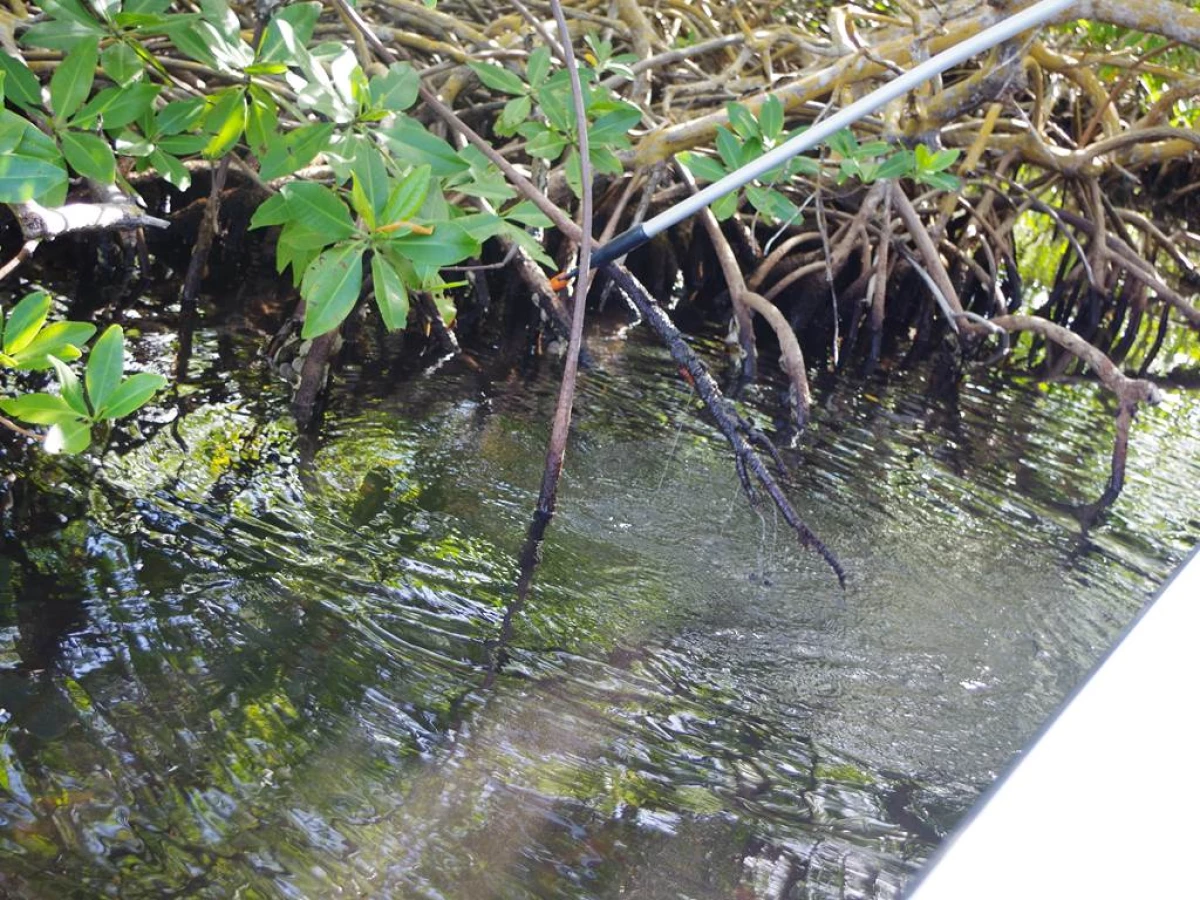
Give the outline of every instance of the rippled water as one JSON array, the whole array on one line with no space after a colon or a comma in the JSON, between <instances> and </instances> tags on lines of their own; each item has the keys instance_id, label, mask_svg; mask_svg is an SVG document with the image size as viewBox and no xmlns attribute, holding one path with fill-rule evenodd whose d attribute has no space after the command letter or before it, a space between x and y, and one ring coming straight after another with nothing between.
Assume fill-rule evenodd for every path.
<instances>
[{"instance_id":1,"label":"rippled water","mask_svg":"<svg viewBox=\"0 0 1200 900\"><path fill-rule=\"evenodd\" d=\"M801 552L781 521L744 503L725 449L658 348L597 334L591 345L604 370L585 377L567 475L531 599L496 685L481 689L536 490L555 385L551 372L529 379L499 359L455 360L418 379L382 389L370 373L348 373L317 441L295 435L282 389L240 347L235 366L202 356L179 419L145 444L57 476L8 515L0 568L0 892L22 897L545 897L728 898L891 897L1200 536L1200 404L1181 394L1137 420L1127 486L1112 515L1085 535L1069 509L1101 494L1111 445L1112 408L1094 385L1025 385L977 375L954 400L932 399L923 374L895 374L820 390L815 425L787 451L796 506L852 572L845 593L817 557Z\"/></svg>"}]
</instances>

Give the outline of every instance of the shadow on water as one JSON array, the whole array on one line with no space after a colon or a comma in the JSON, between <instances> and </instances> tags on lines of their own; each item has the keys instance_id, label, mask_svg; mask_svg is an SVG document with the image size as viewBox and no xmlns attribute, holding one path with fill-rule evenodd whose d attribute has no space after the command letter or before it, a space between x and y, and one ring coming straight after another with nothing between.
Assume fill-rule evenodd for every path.
<instances>
[{"instance_id":1,"label":"shadow on water","mask_svg":"<svg viewBox=\"0 0 1200 900\"><path fill-rule=\"evenodd\" d=\"M283 392L250 358L197 331L195 403L146 444L65 470L46 465L5 516L0 568L0 892L22 897L564 897L711 898L890 897L1197 539L1197 404L1179 395L1135 426L1126 492L1106 521L1086 534L1057 505L1096 498L1106 481L1112 414L1091 386L971 383L951 402L935 398L921 375L882 373L868 383L830 387L809 431L790 451L792 497L853 572L845 599L819 560L799 550L785 524L747 508L724 449L657 348L597 335L590 345L602 368L584 379L561 501L528 606L520 613L494 685L483 690L539 478L555 385L551 372L529 380L495 358L474 367L452 362L389 393L350 372L317 439L296 436Z\"/></svg>"}]
</instances>

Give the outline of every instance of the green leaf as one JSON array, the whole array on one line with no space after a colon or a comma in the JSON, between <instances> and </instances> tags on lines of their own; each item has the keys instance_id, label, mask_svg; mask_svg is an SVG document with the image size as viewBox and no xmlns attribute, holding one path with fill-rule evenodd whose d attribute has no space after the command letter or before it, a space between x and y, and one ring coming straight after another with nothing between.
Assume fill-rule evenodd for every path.
<instances>
[{"instance_id":1,"label":"green leaf","mask_svg":"<svg viewBox=\"0 0 1200 900\"><path fill-rule=\"evenodd\" d=\"M356 232L349 212L343 201L330 188L311 182L297 182L283 186L280 193L286 196L290 218L303 221L316 230L327 236L327 245L349 237Z\"/></svg>"},{"instance_id":2,"label":"green leaf","mask_svg":"<svg viewBox=\"0 0 1200 900\"><path fill-rule=\"evenodd\" d=\"M145 63L133 48L129 44L122 42L117 42L105 48L100 55L100 64L106 75L110 78L119 86L124 87L129 85L139 77L145 69Z\"/></svg>"},{"instance_id":3,"label":"green leaf","mask_svg":"<svg viewBox=\"0 0 1200 900\"><path fill-rule=\"evenodd\" d=\"M141 372L133 375L123 381L112 391L105 406L96 410L95 418L112 420L125 417L143 406L153 395L167 384L167 378L155 373Z\"/></svg>"},{"instance_id":4,"label":"green leaf","mask_svg":"<svg viewBox=\"0 0 1200 900\"><path fill-rule=\"evenodd\" d=\"M369 83L369 92L371 101L374 106L395 112L406 110L415 103L419 92L420 77L409 63L395 63L390 66L385 74L373 77Z\"/></svg>"},{"instance_id":5,"label":"green leaf","mask_svg":"<svg viewBox=\"0 0 1200 900\"><path fill-rule=\"evenodd\" d=\"M77 419L55 422L49 430L43 443L43 450L52 455L64 454L72 455L84 452L90 446L92 437L90 426L87 422Z\"/></svg>"},{"instance_id":6,"label":"green leaf","mask_svg":"<svg viewBox=\"0 0 1200 900\"><path fill-rule=\"evenodd\" d=\"M526 146L526 152L531 156L549 161L555 160L560 156L567 145L567 138L559 132L548 129L542 131L529 140Z\"/></svg>"},{"instance_id":7,"label":"green leaf","mask_svg":"<svg viewBox=\"0 0 1200 900\"><path fill-rule=\"evenodd\" d=\"M564 177L569 187L576 197L582 197L583 190L582 183L582 174L579 155L576 148L572 147L565 160L563 168Z\"/></svg>"},{"instance_id":8,"label":"green leaf","mask_svg":"<svg viewBox=\"0 0 1200 900\"><path fill-rule=\"evenodd\" d=\"M25 32L21 39L24 44L66 52L86 40L97 39L105 33L104 26L90 17L88 21L55 19L34 24Z\"/></svg>"},{"instance_id":9,"label":"green leaf","mask_svg":"<svg viewBox=\"0 0 1200 900\"><path fill-rule=\"evenodd\" d=\"M78 415L70 406L63 397L47 393L37 392L0 400L0 408L9 415L31 424L50 425L62 421L69 421L77 419Z\"/></svg>"},{"instance_id":10,"label":"green leaf","mask_svg":"<svg viewBox=\"0 0 1200 900\"><path fill-rule=\"evenodd\" d=\"M440 267L455 264L476 256L480 251L480 244L467 231L451 221L438 224L433 235L422 235L410 234L398 236L386 242L386 246L394 248L413 262L434 267Z\"/></svg>"},{"instance_id":11,"label":"green leaf","mask_svg":"<svg viewBox=\"0 0 1200 900\"><path fill-rule=\"evenodd\" d=\"M407 322L409 307L407 290L402 279L393 266L379 253L373 253L371 263L375 297L377 306L386 327L390 330L396 330L404 328Z\"/></svg>"},{"instance_id":12,"label":"green leaf","mask_svg":"<svg viewBox=\"0 0 1200 900\"><path fill-rule=\"evenodd\" d=\"M43 197L57 187L66 185L67 175L65 169L41 159L18 153L11 153L0 157L0 203L17 203Z\"/></svg>"},{"instance_id":13,"label":"green leaf","mask_svg":"<svg viewBox=\"0 0 1200 900\"><path fill-rule=\"evenodd\" d=\"M799 219L800 211L787 197L775 190L755 185L750 185L745 189L746 196L749 201L759 212L770 220L778 222L794 222Z\"/></svg>"},{"instance_id":14,"label":"green leaf","mask_svg":"<svg viewBox=\"0 0 1200 900\"><path fill-rule=\"evenodd\" d=\"M305 318L301 334L304 339L315 338L339 326L356 304L361 291L363 246L358 243L345 243L327 250L317 257L305 271L301 285L301 294L306 303Z\"/></svg>"},{"instance_id":15,"label":"green leaf","mask_svg":"<svg viewBox=\"0 0 1200 900\"><path fill-rule=\"evenodd\" d=\"M849 129L842 129L830 137L827 142L828 145L833 152L839 156L846 158L853 158L857 155L858 147L857 141Z\"/></svg>"},{"instance_id":16,"label":"green leaf","mask_svg":"<svg viewBox=\"0 0 1200 900\"><path fill-rule=\"evenodd\" d=\"M542 85L548 76L551 64L551 55L548 47L540 46L531 52L526 64L526 75L529 83L532 87L536 88Z\"/></svg>"},{"instance_id":17,"label":"green leaf","mask_svg":"<svg viewBox=\"0 0 1200 900\"><path fill-rule=\"evenodd\" d=\"M958 189L960 185L959 179L955 176L949 173L943 172L918 173L917 180L938 190L947 191L953 191Z\"/></svg>"},{"instance_id":18,"label":"green leaf","mask_svg":"<svg viewBox=\"0 0 1200 900\"><path fill-rule=\"evenodd\" d=\"M351 162L351 169L355 182L360 186L368 205L371 215L363 217L373 222L377 221L387 203L391 186L385 161L382 154L376 145L365 142L359 148Z\"/></svg>"},{"instance_id":19,"label":"green leaf","mask_svg":"<svg viewBox=\"0 0 1200 900\"><path fill-rule=\"evenodd\" d=\"M21 369L37 370L49 368L51 364L48 357L53 356L66 361L79 358L81 354L78 348L90 340L97 328L89 323L66 321L61 321L46 325L26 347L14 355Z\"/></svg>"},{"instance_id":20,"label":"green leaf","mask_svg":"<svg viewBox=\"0 0 1200 900\"><path fill-rule=\"evenodd\" d=\"M383 213L379 218L382 225L411 220L420 210L427 196L432 182L431 169L428 165L421 165L394 185L387 199Z\"/></svg>"},{"instance_id":21,"label":"green leaf","mask_svg":"<svg viewBox=\"0 0 1200 900\"><path fill-rule=\"evenodd\" d=\"M152 107L155 99L161 90L160 86L142 83L127 86L108 88L96 94L71 121L71 125L85 130L98 120L102 120L102 126L107 130L118 129L131 123Z\"/></svg>"},{"instance_id":22,"label":"green leaf","mask_svg":"<svg viewBox=\"0 0 1200 900\"><path fill-rule=\"evenodd\" d=\"M891 155L880 164L876 173L877 180L886 180L902 178L907 176L913 171L913 159L911 153L902 150Z\"/></svg>"},{"instance_id":23,"label":"green leaf","mask_svg":"<svg viewBox=\"0 0 1200 900\"><path fill-rule=\"evenodd\" d=\"M529 120L532 110L532 98L526 94L513 98L506 103L494 126L497 134L503 136L510 136L516 133L519 126Z\"/></svg>"},{"instance_id":24,"label":"green leaf","mask_svg":"<svg viewBox=\"0 0 1200 900\"><path fill-rule=\"evenodd\" d=\"M276 11L272 16L258 54L259 62L288 62L293 56L293 47L303 47L309 43L323 5L314 1L303 3L290 3Z\"/></svg>"},{"instance_id":25,"label":"green leaf","mask_svg":"<svg viewBox=\"0 0 1200 900\"><path fill-rule=\"evenodd\" d=\"M191 184L190 173L179 159L159 149L154 149L149 156L149 162L162 177L180 191L187 191Z\"/></svg>"},{"instance_id":26,"label":"green leaf","mask_svg":"<svg viewBox=\"0 0 1200 900\"><path fill-rule=\"evenodd\" d=\"M327 149L336 127L331 123L315 123L295 129L284 136L269 137L267 141L268 149L260 164L260 177L269 180L290 174L308 164L319 153Z\"/></svg>"},{"instance_id":27,"label":"green leaf","mask_svg":"<svg viewBox=\"0 0 1200 900\"><path fill-rule=\"evenodd\" d=\"M4 328L3 350L6 355L16 355L30 344L42 329L46 321L51 305L50 297L45 292L36 291L26 295L16 306L9 315Z\"/></svg>"},{"instance_id":28,"label":"green leaf","mask_svg":"<svg viewBox=\"0 0 1200 900\"><path fill-rule=\"evenodd\" d=\"M784 122L784 114L783 105L779 98L773 95L763 102L759 110L759 127L762 137L767 141L774 142L781 134Z\"/></svg>"},{"instance_id":29,"label":"green leaf","mask_svg":"<svg viewBox=\"0 0 1200 900\"><path fill-rule=\"evenodd\" d=\"M556 262L548 255L540 242L522 228L505 221L499 232L514 241L532 258L548 269L555 270Z\"/></svg>"},{"instance_id":30,"label":"green leaf","mask_svg":"<svg viewBox=\"0 0 1200 900\"><path fill-rule=\"evenodd\" d=\"M497 65L477 62L468 62L468 66L473 70L486 87L512 95L519 95L527 92L527 86L517 75Z\"/></svg>"},{"instance_id":31,"label":"green leaf","mask_svg":"<svg viewBox=\"0 0 1200 900\"><path fill-rule=\"evenodd\" d=\"M199 122L205 113L205 102L203 98L189 99L169 102L157 115L158 131L165 135L177 134L189 130Z\"/></svg>"},{"instance_id":32,"label":"green leaf","mask_svg":"<svg viewBox=\"0 0 1200 900\"><path fill-rule=\"evenodd\" d=\"M551 227L552 223L550 219L529 200L522 200L501 213L503 218L517 222L530 227L539 228L546 228Z\"/></svg>"},{"instance_id":33,"label":"green leaf","mask_svg":"<svg viewBox=\"0 0 1200 900\"><path fill-rule=\"evenodd\" d=\"M112 149L107 141L95 135L76 131L62 131L60 137L63 154L70 166L81 176L95 180L106 186L114 183L116 174L116 161Z\"/></svg>"},{"instance_id":34,"label":"green leaf","mask_svg":"<svg viewBox=\"0 0 1200 900\"><path fill-rule=\"evenodd\" d=\"M501 232L502 219L495 214L479 212L466 215L454 219L454 223L468 233L474 240L481 243Z\"/></svg>"},{"instance_id":35,"label":"green leaf","mask_svg":"<svg viewBox=\"0 0 1200 900\"><path fill-rule=\"evenodd\" d=\"M200 152L209 144L210 139L204 135L184 134L177 134L159 137L156 142L157 146L165 152L178 156L188 156Z\"/></svg>"},{"instance_id":36,"label":"green leaf","mask_svg":"<svg viewBox=\"0 0 1200 900\"><path fill-rule=\"evenodd\" d=\"M206 159L215 160L221 158L235 146L244 132L248 114L244 87L238 87L227 90L212 107L205 121L205 130L213 135L201 153Z\"/></svg>"},{"instance_id":37,"label":"green leaf","mask_svg":"<svg viewBox=\"0 0 1200 900\"><path fill-rule=\"evenodd\" d=\"M710 182L714 182L728 174L727 169L718 162L710 157L702 156L692 152L682 152L678 156L687 168L698 178Z\"/></svg>"},{"instance_id":38,"label":"green leaf","mask_svg":"<svg viewBox=\"0 0 1200 900\"><path fill-rule=\"evenodd\" d=\"M265 153L271 138L279 132L278 115L275 100L269 93L257 85L251 85L248 90L248 103L246 129L247 140L252 150L260 156Z\"/></svg>"},{"instance_id":39,"label":"green leaf","mask_svg":"<svg viewBox=\"0 0 1200 900\"><path fill-rule=\"evenodd\" d=\"M430 165L433 176L440 178L467 171L470 167L455 148L445 141L428 132L417 120L407 117L397 117L397 121L387 128L378 130L396 160L407 166Z\"/></svg>"},{"instance_id":40,"label":"green leaf","mask_svg":"<svg viewBox=\"0 0 1200 900\"><path fill-rule=\"evenodd\" d=\"M732 170L739 167L741 158L741 144L731 132L724 128L718 128L716 135L716 144L719 155L727 168Z\"/></svg>"},{"instance_id":41,"label":"green leaf","mask_svg":"<svg viewBox=\"0 0 1200 900\"><path fill-rule=\"evenodd\" d=\"M124 365L124 344L123 331L119 325L114 324L107 328L91 349L86 366L85 381L88 398L91 408L99 413L107 404L113 392L120 383Z\"/></svg>"},{"instance_id":42,"label":"green leaf","mask_svg":"<svg viewBox=\"0 0 1200 900\"><path fill-rule=\"evenodd\" d=\"M22 61L0 50L0 69L4 74L4 97L30 110L42 106L41 89L37 78Z\"/></svg>"},{"instance_id":43,"label":"green leaf","mask_svg":"<svg viewBox=\"0 0 1200 900\"><path fill-rule=\"evenodd\" d=\"M640 123L642 116L640 110L632 106L627 106L608 113L599 117L589 128L588 133L592 145L613 143L625 138L629 130L635 127Z\"/></svg>"},{"instance_id":44,"label":"green leaf","mask_svg":"<svg viewBox=\"0 0 1200 900\"><path fill-rule=\"evenodd\" d=\"M734 215L737 211L739 199L739 191L732 191L711 204L710 208L718 221L723 221Z\"/></svg>"},{"instance_id":45,"label":"green leaf","mask_svg":"<svg viewBox=\"0 0 1200 900\"><path fill-rule=\"evenodd\" d=\"M730 102L725 105L730 124L739 137L746 140L760 135L760 128L756 119L744 105L734 102Z\"/></svg>"},{"instance_id":46,"label":"green leaf","mask_svg":"<svg viewBox=\"0 0 1200 900\"><path fill-rule=\"evenodd\" d=\"M90 92L93 83L99 56L97 38L88 38L78 43L54 70L50 80L50 93L52 109L56 120L63 123L79 108Z\"/></svg>"},{"instance_id":47,"label":"green leaf","mask_svg":"<svg viewBox=\"0 0 1200 900\"><path fill-rule=\"evenodd\" d=\"M589 156L594 172L614 176L620 175L624 170L623 166L619 158L610 148L602 145L594 146L589 148Z\"/></svg>"},{"instance_id":48,"label":"green leaf","mask_svg":"<svg viewBox=\"0 0 1200 900\"><path fill-rule=\"evenodd\" d=\"M87 418L91 416L84 398L83 387L73 370L57 358L51 357L50 361L54 368L60 385L60 394L69 407L82 417Z\"/></svg>"}]
</instances>

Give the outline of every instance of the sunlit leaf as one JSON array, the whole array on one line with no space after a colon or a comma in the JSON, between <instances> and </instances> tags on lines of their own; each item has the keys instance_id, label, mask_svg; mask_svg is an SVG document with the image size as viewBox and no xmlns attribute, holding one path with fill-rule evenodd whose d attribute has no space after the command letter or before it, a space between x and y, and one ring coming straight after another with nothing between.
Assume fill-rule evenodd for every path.
<instances>
[{"instance_id":1,"label":"sunlit leaf","mask_svg":"<svg viewBox=\"0 0 1200 900\"><path fill-rule=\"evenodd\" d=\"M54 69L49 86L52 109L57 120L65 121L79 108L90 92L94 79L99 57L97 38L89 38L79 42Z\"/></svg>"},{"instance_id":2,"label":"sunlit leaf","mask_svg":"<svg viewBox=\"0 0 1200 900\"><path fill-rule=\"evenodd\" d=\"M84 452L91 444L91 433L90 426L87 422L77 419L69 419L54 423L49 430L44 440L43 447L46 452L53 455L63 454L72 455Z\"/></svg>"},{"instance_id":3,"label":"sunlit leaf","mask_svg":"<svg viewBox=\"0 0 1200 900\"><path fill-rule=\"evenodd\" d=\"M14 355L27 348L44 326L51 306L51 299L45 292L37 291L28 294L13 308L5 324L3 339L3 352L9 355Z\"/></svg>"},{"instance_id":4,"label":"sunlit leaf","mask_svg":"<svg viewBox=\"0 0 1200 900\"><path fill-rule=\"evenodd\" d=\"M62 396L38 392L0 400L0 408L8 415L32 424L51 425L57 422L74 420L79 416Z\"/></svg>"},{"instance_id":5,"label":"sunlit leaf","mask_svg":"<svg viewBox=\"0 0 1200 900\"><path fill-rule=\"evenodd\" d=\"M301 284L301 294L306 303L305 318L301 334L304 339L311 339L326 333L339 326L354 307L361 291L363 246L356 242L336 246L324 252L314 260L305 272Z\"/></svg>"},{"instance_id":6,"label":"sunlit leaf","mask_svg":"<svg viewBox=\"0 0 1200 900\"><path fill-rule=\"evenodd\" d=\"M63 154L70 166L80 175L106 185L113 184L116 174L116 160L112 149L107 141L94 134L70 130L61 133L60 138Z\"/></svg>"},{"instance_id":7,"label":"sunlit leaf","mask_svg":"<svg viewBox=\"0 0 1200 900\"><path fill-rule=\"evenodd\" d=\"M60 387L60 394L69 407L83 417L88 417L90 413L85 400L82 385L74 371L63 362L51 356L50 361L56 373Z\"/></svg>"},{"instance_id":8,"label":"sunlit leaf","mask_svg":"<svg viewBox=\"0 0 1200 900\"><path fill-rule=\"evenodd\" d=\"M372 255L371 265L376 303L386 327L390 330L402 329L406 326L409 310L408 293L403 281L392 265L378 252Z\"/></svg>"},{"instance_id":9,"label":"sunlit leaf","mask_svg":"<svg viewBox=\"0 0 1200 900\"><path fill-rule=\"evenodd\" d=\"M114 324L109 326L93 346L89 354L86 368L85 379L87 395L91 408L98 411L104 408L121 380L124 364L124 342L123 331L119 325Z\"/></svg>"},{"instance_id":10,"label":"sunlit leaf","mask_svg":"<svg viewBox=\"0 0 1200 900\"><path fill-rule=\"evenodd\" d=\"M157 392L167 384L167 378L155 373L141 372L132 375L120 383L109 396L106 404L95 411L96 418L104 419L118 419L128 415L140 408Z\"/></svg>"}]
</instances>

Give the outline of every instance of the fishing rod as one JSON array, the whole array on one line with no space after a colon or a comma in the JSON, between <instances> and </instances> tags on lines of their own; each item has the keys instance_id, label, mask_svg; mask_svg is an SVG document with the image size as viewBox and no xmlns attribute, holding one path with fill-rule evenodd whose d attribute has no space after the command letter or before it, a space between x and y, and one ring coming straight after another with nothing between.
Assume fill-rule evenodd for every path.
<instances>
[{"instance_id":1,"label":"fishing rod","mask_svg":"<svg viewBox=\"0 0 1200 900\"><path fill-rule=\"evenodd\" d=\"M667 229L685 220L715 201L826 140L833 135L948 69L1029 29L1039 26L1074 4L1075 0L1038 0L1040 1L928 59L834 114L650 219L627 230L592 252L591 267L596 268L618 259ZM550 284L558 291L579 273L576 269L553 276Z\"/></svg>"}]
</instances>

